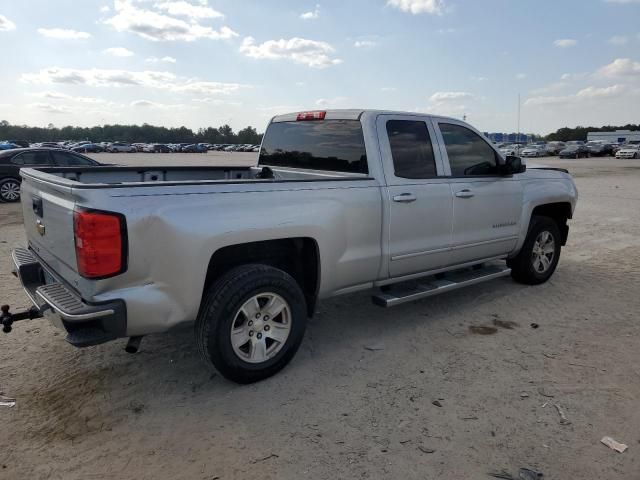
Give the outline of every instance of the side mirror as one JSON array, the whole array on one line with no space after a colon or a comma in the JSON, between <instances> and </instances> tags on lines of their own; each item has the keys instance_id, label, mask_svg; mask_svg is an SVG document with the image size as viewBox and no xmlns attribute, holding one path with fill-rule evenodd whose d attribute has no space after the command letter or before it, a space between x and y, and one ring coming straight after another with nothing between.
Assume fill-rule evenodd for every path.
<instances>
[{"instance_id":1,"label":"side mirror","mask_svg":"<svg viewBox=\"0 0 640 480\"><path fill-rule=\"evenodd\" d=\"M506 157L505 162L503 166L503 175L510 175L515 174L522 173L526 171L526 166L520 157L510 155Z\"/></svg>"}]
</instances>

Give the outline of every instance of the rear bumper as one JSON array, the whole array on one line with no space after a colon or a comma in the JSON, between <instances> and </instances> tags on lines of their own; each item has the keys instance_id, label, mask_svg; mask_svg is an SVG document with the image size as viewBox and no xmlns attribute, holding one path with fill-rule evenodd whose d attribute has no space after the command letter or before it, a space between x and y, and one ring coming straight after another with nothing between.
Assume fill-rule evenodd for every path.
<instances>
[{"instance_id":1,"label":"rear bumper","mask_svg":"<svg viewBox=\"0 0 640 480\"><path fill-rule=\"evenodd\" d=\"M30 249L19 248L12 251L12 258L14 265L14 273L19 279L26 293L34 305L56 326L63 329L67 332L66 340L71 344L77 347L83 347L101 344L118 338L126 336L127 319L125 302L121 300L114 300L104 303L91 303L83 301L73 290L68 287L46 268Z\"/></svg>"}]
</instances>

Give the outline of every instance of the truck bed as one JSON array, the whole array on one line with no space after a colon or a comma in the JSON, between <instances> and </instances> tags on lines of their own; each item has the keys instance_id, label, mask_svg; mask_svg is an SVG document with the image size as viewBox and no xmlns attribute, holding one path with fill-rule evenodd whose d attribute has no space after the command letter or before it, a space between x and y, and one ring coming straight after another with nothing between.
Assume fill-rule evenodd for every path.
<instances>
[{"instance_id":1,"label":"truck bed","mask_svg":"<svg viewBox=\"0 0 640 480\"><path fill-rule=\"evenodd\" d=\"M38 168L36 175L39 180L46 180L51 183L76 188L108 188L151 185L158 186L162 185L200 183L234 183L257 182L301 181L312 181L368 178L368 176L359 174L335 172L273 168L273 178L258 178L263 167L216 166L212 167L156 166L145 167L127 166L109 166L91 167L52 167ZM22 176L33 177L35 172L31 169L22 169Z\"/></svg>"}]
</instances>

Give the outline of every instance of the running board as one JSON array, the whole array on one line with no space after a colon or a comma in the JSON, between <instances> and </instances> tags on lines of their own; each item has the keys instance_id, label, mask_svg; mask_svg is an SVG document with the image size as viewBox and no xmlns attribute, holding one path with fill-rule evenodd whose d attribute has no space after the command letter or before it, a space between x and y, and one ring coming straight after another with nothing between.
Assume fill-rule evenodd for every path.
<instances>
[{"instance_id":1,"label":"running board","mask_svg":"<svg viewBox=\"0 0 640 480\"><path fill-rule=\"evenodd\" d=\"M393 286L388 290L373 296L372 300L374 304L384 307L390 307L436 295L464 287L480 283L509 275L512 270L505 265L489 264L476 268L471 268L449 272L420 281L405 282Z\"/></svg>"}]
</instances>

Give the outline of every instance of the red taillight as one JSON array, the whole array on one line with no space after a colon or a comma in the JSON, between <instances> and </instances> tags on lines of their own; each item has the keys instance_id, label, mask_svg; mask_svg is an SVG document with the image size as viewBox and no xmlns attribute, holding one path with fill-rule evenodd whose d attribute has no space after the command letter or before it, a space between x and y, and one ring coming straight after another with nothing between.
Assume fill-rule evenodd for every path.
<instances>
[{"instance_id":1,"label":"red taillight","mask_svg":"<svg viewBox=\"0 0 640 480\"><path fill-rule=\"evenodd\" d=\"M304 112L298 113L296 120L299 121L320 120L324 120L326 115L326 111L310 111L308 112Z\"/></svg>"},{"instance_id":2,"label":"red taillight","mask_svg":"<svg viewBox=\"0 0 640 480\"><path fill-rule=\"evenodd\" d=\"M117 214L96 211L74 210L74 223L75 245L78 271L84 278L101 278L115 275L124 271L125 263L125 225L123 217Z\"/></svg>"}]
</instances>

